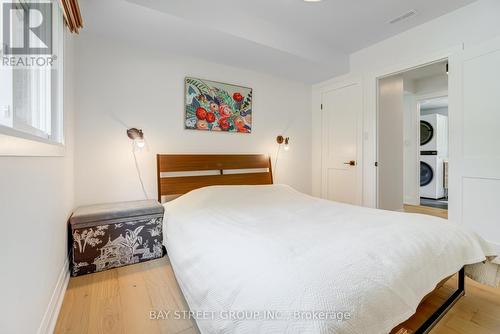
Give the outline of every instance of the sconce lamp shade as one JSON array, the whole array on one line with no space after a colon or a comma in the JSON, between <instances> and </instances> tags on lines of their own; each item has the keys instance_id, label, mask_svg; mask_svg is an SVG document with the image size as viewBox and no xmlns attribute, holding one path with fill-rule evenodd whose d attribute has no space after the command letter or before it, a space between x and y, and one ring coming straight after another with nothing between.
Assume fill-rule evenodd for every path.
<instances>
[{"instance_id":1,"label":"sconce lamp shade","mask_svg":"<svg viewBox=\"0 0 500 334\"><path fill-rule=\"evenodd\" d=\"M127 130L127 135L130 139L134 140L139 138L142 139L144 138L143 130L135 128L131 128Z\"/></svg>"},{"instance_id":2,"label":"sconce lamp shade","mask_svg":"<svg viewBox=\"0 0 500 334\"><path fill-rule=\"evenodd\" d=\"M143 131L140 129L135 128L131 128L127 130L127 136L132 140L135 147L135 148L140 150L144 148L145 144Z\"/></svg>"}]
</instances>

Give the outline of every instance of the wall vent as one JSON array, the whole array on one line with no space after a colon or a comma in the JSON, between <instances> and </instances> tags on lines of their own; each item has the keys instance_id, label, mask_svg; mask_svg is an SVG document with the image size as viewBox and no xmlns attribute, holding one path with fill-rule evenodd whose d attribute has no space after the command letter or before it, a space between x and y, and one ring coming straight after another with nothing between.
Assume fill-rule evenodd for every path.
<instances>
[{"instance_id":1,"label":"wall vent","mask_svg":"<svg viewBox=\"0 0 500 334\"><path fill-rule=\"evenodd\" d=\"M407 19L417 14L417 12L416 10L412 10L400 16L395 18L388 22L391 24L394 24Z\"/></svg>"}]
</instances>

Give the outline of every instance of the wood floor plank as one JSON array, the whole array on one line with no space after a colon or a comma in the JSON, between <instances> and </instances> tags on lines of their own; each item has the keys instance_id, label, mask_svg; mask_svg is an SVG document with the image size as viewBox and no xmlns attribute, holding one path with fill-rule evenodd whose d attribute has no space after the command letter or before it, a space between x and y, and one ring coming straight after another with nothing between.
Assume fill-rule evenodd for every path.
<instances>
[{"instance_id":1,"label":"wood floor plank","mask_svg":"<svg viewBox=\"0 0 500 334\"><path fill-rule=\"evenodd\" d=\"M441 322L436 325L436 327L429 333L432 334L460 334L460 333L451 328L447 327L443 322Z\"/></svg>"},{"instance_id":2,"label":"wood floor plank","mask_svg":"<svg viewBox=\"0 0 500 334\"><path fill-rule=\"evenodd\" d=\"M473 315L471 321L475 324L484 328L490 330L495 333L500 333L500 319L491 315L484 312L478 312ZM497 315L500 314L500 313L497 313Z\"/></svg>"},{"instance_id":3,"label":"wood floor plank","mask_svg":"<svg viewBox=\"0 0 500 334\"><path fill-rule=\"evenodd\" d=\"M88 279L81 277L70 279L64 300L61 308L71 310L71 312L60 312L55 331L57 333L75 333L73 334L87 333L90 321L89 317L90 303L92 299L91 294L91 285L87 283Z\"/></svg>"},{"instance_id":4,"label":"wood floor plank","mask_svg":"<svg viewBox=\"0 0 500 334\"><path fill-rule=\"evenodd\" d=\"M199 334L199 332L196 327L191 327L189 328L175 334Z\"/></svg>"},{"instance_id":5,"label":"wood floor plank","mask_svg":"<svg viewBox=\"0 0 500 334\"><path fill-rule=\"evenodd\" d=\"M149 321L149 312L152 308L151 298L144 276L144 268L134 265L123 267L117 269L120 294L120 307L122 315L122 322L124 325L124 329L123 333L158 333L159 331L157 323L153 321Z\"/></svg>"},{"instance_id":6,"label":"wood floor plank","mask_svg":"<svg viewBox=\"0 0 500 334\"><path fill-rule=\"evenodd\" d=\"M91 279L90 308L88 312L89 322L88 333L104 334L105 333L113 334L124 333L124 329L123 314L120 305L120 300L121 296L119 288L118 275L118 271L101 272L90 278Z\"/></svg>"},{"instance_id":7,"label":"wood floor plank","mask_svg":"<svg viewBox=\"0 0 500 334\"><path fill-rule=\"evenodd\" d=\"M156 311L190 311L182 295L172 270L170 266L159 266L156 261L149 261L145 266L144 276L148 292L151 299L151 310ZM161 333L179 333L194 327L194 322L188 319L171 319L167 320L156 320Z\"/></svg>"},{"instance_id":8,"label":"wood floor plank","mask_svg":"<svg viewBox=\"0 0 500 334\"><path fill-rule=\"evenodd\" d=\"M448 327L456 331L461 334L472 334L470 333L479 334L499 334L496 332L494 332L482 326L472 322L463 319L455 315L451 315L449 318L443 319Z\"/></svg>"}]
</instances>

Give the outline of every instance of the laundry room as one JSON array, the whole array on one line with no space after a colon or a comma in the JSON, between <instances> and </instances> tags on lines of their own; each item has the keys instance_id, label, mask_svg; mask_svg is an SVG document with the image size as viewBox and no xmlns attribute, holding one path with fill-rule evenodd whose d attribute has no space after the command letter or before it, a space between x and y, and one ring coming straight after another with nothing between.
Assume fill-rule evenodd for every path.
<instances>
[{"instance_id":1,"label":"laundry room","mask_svg":"<svg viewBox=\"0 0 500 334\"><path fill-rule=\"evenodd\" d=\"M441 96L420 101L419 105L420 109L420 205L446 209L448 208L448 155L449 150L448 141L448 96Z\"/></svg>"},{"instance_id":2,"label":"laundry room","mask_svg":"<svg viewBox=\"0 0 500 334\"><path fill-rule=\"evenodd\" d=\"M442 216L447 216L448 202L448 160L449 156L448 61L445 59L380 78L378 82L379 91L378 95L377 126L378 141L377 148L377 203L379 208L397 211L406 211L417 208L424 208L432 210L439 210Z\"/></svg>"}]
</instances>

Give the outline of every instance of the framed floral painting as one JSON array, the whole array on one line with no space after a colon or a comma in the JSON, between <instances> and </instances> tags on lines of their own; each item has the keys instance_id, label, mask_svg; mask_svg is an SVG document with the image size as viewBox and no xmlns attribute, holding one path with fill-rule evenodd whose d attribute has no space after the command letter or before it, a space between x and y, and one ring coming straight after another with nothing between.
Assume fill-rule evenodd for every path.
<instances>
[{"instance_id":1,"label":"framed floral painting","mask_svg":"<svg viewBox=\"0 0 500 334\"><path fill-rule=\"evenodd\" d=\"M222 131L229 132L250 133L252 129L252 89L245 87L188 77L185 80L185 128L190 129L210 131Z\"/></svg>"}]
</instances>

